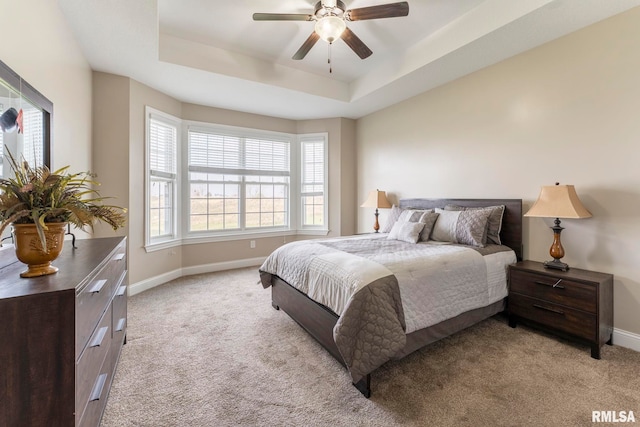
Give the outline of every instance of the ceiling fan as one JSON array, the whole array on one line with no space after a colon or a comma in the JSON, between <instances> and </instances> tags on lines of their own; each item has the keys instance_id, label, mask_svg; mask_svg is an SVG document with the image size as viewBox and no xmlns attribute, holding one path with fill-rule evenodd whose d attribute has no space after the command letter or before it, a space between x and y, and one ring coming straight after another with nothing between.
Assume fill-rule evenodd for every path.
<instances>
[{"instance_id":1,"label":"ceiling fan","mask_svg":"<svg viewBox=\"0 0 640 427\"><path fill-rule=\"evenodd\" d=\"M409 12L408 1L351 9L347 9L345 3L339 0L324 0L316 2L314 14L308 14L253 13L254 21L315 21L315 30L293 56L294 61L303 59L320 38L331 44L340 37L362 60L368 57L373 53L347 26L347 22L385 18L407 16Z\"/></svg>"}]
</instances>

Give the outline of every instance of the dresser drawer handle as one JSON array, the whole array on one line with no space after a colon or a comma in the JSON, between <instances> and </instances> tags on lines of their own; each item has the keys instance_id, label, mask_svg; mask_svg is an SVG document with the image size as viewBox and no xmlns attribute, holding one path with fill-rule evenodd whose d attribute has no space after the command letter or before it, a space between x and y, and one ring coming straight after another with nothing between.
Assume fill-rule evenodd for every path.
<instances>
[{"instance_id":1,"label":"dresser drawer handle","mask_svg":"<svg viewBox=\"0 0 640 427\"><path fill-rule=\"evenodd\" d=\"M116 332L120 332L123 331L126 320L126 318L120 318L117 325L116 330Z\"/></svg>"},{"instance_id":2,"label":"dresser drawer handle","mask_svg":"<svg viewBox=\"0 0 640 427\"><path fill-rule=\"evenodd\" d=\"M547 286L558 289L565 289L565 287L564 286L560 286L560 284L562 281L562 279L559 279L555 284L551 284L539 281L535 281L535 284L540 285Z\"/></svg>"},{"instance_id":3,"label":"dresser drawer handle","mask_svg":"<svg viewBox=\"0 0 640 427\"><path fill-rule=\"evenodd\" d=\"M115 255L113 259L116 261L120 261L124 259L125 255L124 253L120 253L116 255Z\"/></svg>"},{"instance_id":4,"label":"dresser drawer handle","mask_svg":"<svg viewBox=\"0 0 640 427\"><path fill-rule=\"evenodd\" d=\"M108 330L108 326L107 326L100 328L95 337L93 341L91 342L89 346L90 348L94 347L98 347L101 345L104 338Z\"/></svg>"},{"instance_id":5,"label":"dresser drawer handle","mask_svg":"<svg viewBox=\"0 0 640 427\"><path fill-rule=\"evenodd\" d=\"M105 279L101 279L103 280L98 280L89 291L91 293L99 293L102 289L106 283L108 281Z\"/></svg>"},{"instance_id":6,"label":"dresser drawer handle","mask_svg":"<svg viewBox=\"0 0 640 427\"><path fill-rule=\"evenodd\" d=\"M92 390L89 400L89 402L97 401L99 400L101 395L105 384L107 379L107 373L104 373L99 376Z\"/></svg>"},{"instance_id":7,"label":"dresser drawer handle","mask_svg":"<svg viewBox=\"0 0 640 427\"><path fill-rule=\"evenodd\" d=\"M564 312L560 310L552 309L547 307L541 306L537 304L533 304L533 307L543 310L555 313L560 315L564 315Z\"/></svg>"},{"instance_id":8,"label":"dresser drawer handle","mask_svg":"<svg viewBox=\"0 0 640 427\"><path fill-rule=\"evenodd\" d=\"M123 285L119 287L116 296L118 296L120 297L124 295L126 291L126 285Z\"/></svg>"}]
</instances>

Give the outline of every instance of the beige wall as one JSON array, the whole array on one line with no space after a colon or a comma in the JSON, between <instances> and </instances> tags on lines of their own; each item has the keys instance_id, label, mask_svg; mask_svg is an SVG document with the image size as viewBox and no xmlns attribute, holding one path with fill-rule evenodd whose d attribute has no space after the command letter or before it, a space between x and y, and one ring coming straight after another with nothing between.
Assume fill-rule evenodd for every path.
<instances>
[{"instance_id":1,"label":"beige wall","mask_svg":"<svg viewBox=\"0 0 640 427\"><path fill-rule=\"evenodd\" d=\"M3 41L0 45L0 59L45 96L53 102L54 108L52 160L54 168L70 165L73 172L91 169L91 69L82 54L56 2L36 0L22 0L18 1L0 0L0 8L3 12L2 29Z\"/></svg>"},{"instance_id":2,"label":"beige wall","mask_svg":"<svg viewBox=\"0 0 640 427\"><path fill-rule=\"evenodd\" d=\"M0 0L0 10L4 11L3 15L2 32L4 39L0 46L0 59L53 103L52 142L52 169L69 165L71 173L91 170L92 145L91 140L92 125L91 84L92 72L72 34L56 2L43 2L39 0L23 0L17 1ZM86 238L89 234L76 230L74 232L78 238Z\"/></svg>"},{"instance_id":3,"label":"beige wall","mask_svg":"<svg viewBox=\"0 0 640 427\"><path fill-rule=\"evenodd\" d=\"M104 73L94 72L92 80L92 91L93 95L92 116L93 127L92 136L93 142L92 171L97 174L97 181L101 184L98 190L103 196L110 198L106 203L129 209L129 192L128 187L129 173L127 167L129 163L129 129L130 125L129 108L130 87L128 78ZM95 237L107 237L117 235L128 235L129 229L130 216L128 211L126 226L115 233L107 224L96 224L95 231Z\"/></svg>"},{"instance_id":4,"label":"beige wall","mask_svg":"<svg viewBox=\"0 0 640 427\"><path fill-rule=\"evenodd\" d=\"M370 189L379 188L391 193L395 199L410 197L448 197L522 198L526 209L536 200L540 187L558 182L575 185L580 198L593 215L592 219L563 221L562 241L566 251L564 261L575 267L614 273L615 328L640 334L640 223L640 174L638 168L640 149L640 8L632 10L460 79L444 86L358 120L357 125L358 175L358 200L363 200ZM548 251L552 240L551 219L524 218L524 258L543 261L550 258ZM358 213L358 230L363 231L370 227L372 213L361 208Z\"/></svg>"}]
</instances>

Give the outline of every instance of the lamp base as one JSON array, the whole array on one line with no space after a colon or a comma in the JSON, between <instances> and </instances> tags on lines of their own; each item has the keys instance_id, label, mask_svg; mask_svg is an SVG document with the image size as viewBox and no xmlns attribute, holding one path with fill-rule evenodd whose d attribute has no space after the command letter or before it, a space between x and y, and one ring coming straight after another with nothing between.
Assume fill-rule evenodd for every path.
<instances>
[{"instance_id":1,"label":"lamp base","mask_svg":"<svg viewBox=\"0 0 640 427\"><path fill-rule=\"evenodd\" d=\"M375 233L379 233L379 228L380 228L378 220L379 212L378 213L378 208L376 208L375 215L374 231Z\"/></svg>"},{"instance_id":2,"label":"lamp base","mask_svg":"<svg viewBox=\"0 0 640 427\"><path fill-rule=\"evenodd\" d=\"M562 262L558 259L554 259L553 261L547 261L543 263L545 268L557 269L560 270L565 271L569 270L569 268L568 264Z\"/></svg>"}]
</instances>

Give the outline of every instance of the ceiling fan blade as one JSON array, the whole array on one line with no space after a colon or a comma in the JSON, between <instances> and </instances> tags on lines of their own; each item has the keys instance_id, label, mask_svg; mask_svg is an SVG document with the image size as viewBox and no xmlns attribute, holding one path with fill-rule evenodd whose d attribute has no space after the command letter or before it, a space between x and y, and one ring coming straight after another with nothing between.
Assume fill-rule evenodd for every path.
<instances>
[{"instance_id":1,"label":"ceiling fan blade","mask_svg":"<svg viewBox=\"0 0 640 427\"><path fill-rule=\"evenodd\" d=\"M318 34L314 31L307 39L299 49L294 55L292 59L297 60L303 59L320 38Z\"/></svg>"},{"instance_id":2,"label":"ceiling fan blade","mask_svg":"<svg viewBox=\"0 0 640 427\"><path fill-rule=\"evenodd\" d=\"M384 18L407 16L409 12L409 4L406 2L400 2L374 6L353 9L345 11L345 19L349 21L354 21L375 19Z\"/></svg>"},{"instance_id":3,"label":"ceiling fan blade","mask_svg":"<svg viewBox=\"0 0 640 427\"><path fill-rule=\"evenodd\" d=\"M347 27L342 34L341 37L348 46L362 59L369 57L373 52Z\"/></svg>"},{"instance_id":4,"label":"ceiling fan blade","mask_svg":"<svg viewBox=\"0 0 640 427\"><path fill-rule=\"evenodd\" d=\"M253 21L309 21L313 20L313 15L305 14L288 14L266 13L253 13Z\"/></svg>"}]
</instances>

